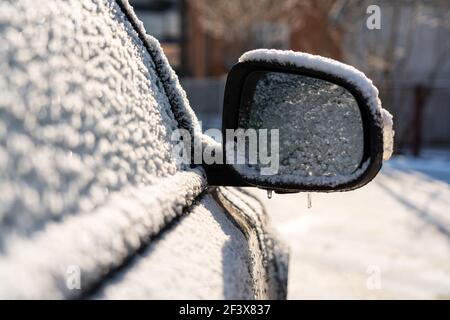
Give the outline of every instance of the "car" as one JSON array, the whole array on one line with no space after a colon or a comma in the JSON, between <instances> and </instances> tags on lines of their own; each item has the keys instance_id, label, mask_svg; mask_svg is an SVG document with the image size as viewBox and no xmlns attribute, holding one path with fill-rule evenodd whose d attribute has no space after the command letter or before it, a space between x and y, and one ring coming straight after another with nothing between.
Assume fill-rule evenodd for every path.
<instances>
[{"instance_id":1,"label":"car","mask_svg":"<svg viewBox=\"0 0 450 320\"><path fill-rule=\"evenodd\" d=\"M221 144L202 133L197 119L157 40L148 35L126 0L42 1L0 2L0 64L2 71L0 84L0 298L10 299L285 299L287 294L288 249L271 228L269 217L260 201L244 187L253 186L280 193L306 191L343 191L362 187L376 175L392 147L392 121L388 113L381 108L376 89L362 73L351 67L332 60L306 54L274 50L259 50L245 53L229 74L225 92L223 127L214 133L224 136ZM287 109L286 100L292 105L316 103L317 108ZM342 105L339 113L329 108Z\"/></svg>"}]
</instances>

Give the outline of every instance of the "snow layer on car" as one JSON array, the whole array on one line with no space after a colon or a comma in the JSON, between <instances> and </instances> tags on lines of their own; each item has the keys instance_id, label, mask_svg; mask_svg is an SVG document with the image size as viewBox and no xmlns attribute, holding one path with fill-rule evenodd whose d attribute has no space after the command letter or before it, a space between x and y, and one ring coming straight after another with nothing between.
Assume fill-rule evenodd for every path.
<instances>
[{"instance_id":1,"label":"snow layer on car","mask_svg":"<svg viewBox=\"0 0 450 320\"><path fill-rule=\"evenodd\" d=\"M256 285L249 269L250 253L247 240L241 232L236 232L236 227L227 217L222 207L207 193L192 209L190 213L176 225L176 229L170 228L159 238L153 242L128 265L103 286L92 298L99 299L184 299L188 297L196 299L255 299L254 289Z\"/></svg>"},{"instance_id":2,"label":"snow layer on car","mask_svg":"<svg viewBox=\"0 0 450 320\"><path fill-rule=\"evenodd\" d=\"M119 192L112 194L104 204L90 211L66 217L63 223L55 222L48 222L44 232L36 233L31 239L21 238L9 239L7 249L0 257L0 299L10 298L47 299L78 298L121 265L138 250L146 245L152 237L158 235L168 222L181 215L184 208L189 207L205 187L205 180L201 172L187 171L159 179L152 185L141 187L126 186ZM67 285L67 276L79 271L81 276L80 283L82 290L72 290Z\"/></svg>"},{"instance_id":3,"label":"snow layer on car","mask_svg":"<svg viewBox=\"0 0 450 320\"><path fill-rule=\"evenodd\" d=\"M176 231L172 228L151 244L125 268L104 285L93 297L97 299L147 299L151 298L166 299L182 299L188 296L199 299L285 299L287 283L287 261L288 257L286 249L267 229L267 217L261 203L242 189L228 188L214 188L210 194L205 194L186 217L177 224ZM225 210L213 199L220 198ZM168 264L178 271L164 267ZM235 232L237 226L243 232ZM196 237L188 237L193 233Z\"/></svg>"},{"instance_id":4,"label":"snow layer on car","mask_svg":"<svg viewBox=\"0 0 450 320\"><path fill-rule=\"evenodd\" d=\"M347 80L356 87L357 87L367 101L371 111L375 118L380 120L380 124L383 128L384 144L384 148L383 157L385 160L389 159L392 153L393 145L393 137L394 135L392 117L388 111L382 108L377 89L369 78L366 77L364 73L349 65L336 61L332 59L300 52L270 49L258 49L244 53L239 60L240 62L249 61L267 61L293 65L300 67L304 67L328 73Z\"/></svg>"},{"instance_id":5,"label":"snow layer on car","mask_svg":"<svg viewBox=\"0 0 450 320\"><path fill-rule=\"evenodd\" d=\"M137 17L132 6L130 5L128 0L117 0L129 17L141 36L144 38L144 44L151 54L158 69L160 78L163 82L165 91L172 106L172 110L180 126L190 131L192 135L208 144L209 141L206 136L202 136L201 128L195 113L190 106L185 90L182 88L177 75L171 67L166 57L158 40L150 35L146 33L143 23Z\"/></svg>"},{"instance_id":6,"label":"snow layer on car","mask_svg":"<svg viewBox=\"0 0 450 320\"><path fill-rule=\"evenodd\" d=\"M0 116L0 296L5 297L71 297L75 292L67 293L64 281L68 264L80 265L89 285L93 283L119 264L151 236L181 213L205 187L205 178L200 170L179 176L190 168L176 163L172 156L174 144L170 139L171 132L181 124L196 132L197 123L174 74L155 39L148 37L155 59L151 55L115 0L89 0L47 1L21 0L0 2ZM14 283L23 278L24 287ZM128 207L122 209L116 202Z\"/></svg>"},{"instance_id":7,"label":"snow layer on car","mask_svg":"<svg viewBox=\"0 0 450 320\"><path fill-rule=\"evenodd\" d=\"M179 125L166 94L167 89L158 77L159 67L164 68L163 81L171 81L170 98L184 101L177 104L177 115L186 114L184 125L193 127L197 122L182 93L178 93L177 79L168 65L156 39L151 42L157 58L154 62L115 1L78 1L37 3L31 0L23 0L16 2L1 2L0 23L6 26L0 29L0 66L2 73L0 81L0 182L2 191L0 195L0 246L11 231L26 235L42 228L48 220L58 220L71 213L90 210L104 202L108 195L128 185L151 184L157 177L170 175L187 168L176 163L171 154L174 145L169 136Z\"/></svg>"},{"instance_id":8,"label":"snow layer on car","mask_svg":"<svg viewBox=\"0 0 450 320\"><path fill-rule=\"evenodd\" d=\"M244 188L221 187L214 190L213 195L226 209L230 217L241 230L247 239L249 249L252 253L252 261L250 268L255 284L255 296L259 299L286 299L287 295L288 262L289 258L288 249L270 228L270 220L262 203Z\"/></svg>"},{"instance_id":9,"label":"snow layer on car","mask_svg":"<svg viewBox=\"0 0 450 320\"><path fill-rule=\"evenodd\" d=\"M394 147L394 137L395 133L393 129L393 117L387 110L383 109L382 108L383 133L383 145L384 149L383 156L383 160L389 160L392 155Z\"/></svg>"}]
</instances>

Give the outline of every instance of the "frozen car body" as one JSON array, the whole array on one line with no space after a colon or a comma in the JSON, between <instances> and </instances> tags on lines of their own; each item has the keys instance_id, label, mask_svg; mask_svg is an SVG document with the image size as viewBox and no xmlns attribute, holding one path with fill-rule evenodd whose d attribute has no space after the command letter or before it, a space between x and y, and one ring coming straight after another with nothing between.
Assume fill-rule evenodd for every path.
<instances>
[{"instance_id":1,"label":"frozen car body","mask_svg":"<svg viewBox=\"0 0 450 320\"><path fill-rule=\"evenodd\" d=\"M269 231L264 209L256 199L235 188L209 188L202 168L178 165L171 156L173 145L169 135L175 128L185 128L200 136L198 123L174 74L156 40L146 35L126 1L102 0L35 1L21 0L0 3L0 128L0 298L282 298L286 297L287 254Z\"/></svg>"}]
</instances>

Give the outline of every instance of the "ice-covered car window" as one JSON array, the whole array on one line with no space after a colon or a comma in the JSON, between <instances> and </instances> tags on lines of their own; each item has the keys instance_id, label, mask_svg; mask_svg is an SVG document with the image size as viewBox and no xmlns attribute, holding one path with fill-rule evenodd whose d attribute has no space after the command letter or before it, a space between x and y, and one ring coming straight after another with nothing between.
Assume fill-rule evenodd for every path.
<instances>
[{"instance_id":1,"label":"ice-covered car window","mask_svg":"<svg viewBox=\"0 0 450 320\"><path fill-rule=\"evenodd\" d=\"M68 214L89 211L106 201L111 194L127 187L152 184L159 177L173 174L181 169L172 158L173 143L170 139L171 131L178 126L162 84L156 72L155 63L130 23L115 1L107 0L99 2L87 0L83 3L79 1L42 1L0 2L0 22L4 27L0 29L0 64L2 71L0 78L0 216L0 246L9 233L29 234L43 227L48 220L57 220ZM159 46L153 38L154 46Z\"/></svg>"},{"instance_id":2,"label":"ice-covered car window","mask_svg":"<svg viewBox=\"0 0 450 320\"><path fill-rule=\"evenodd\" d=\"M344 88L330 82L301 75L275 72L268 72L257 76L253 98L248 107L241 110L240 119L241 127L261 129L279 129L279 175L314 176L332 177L338 175L348 175L354 172L359 166L363 156L363 131L361 115L357 102L352 94Z\"/></svg>"}]
</instances>

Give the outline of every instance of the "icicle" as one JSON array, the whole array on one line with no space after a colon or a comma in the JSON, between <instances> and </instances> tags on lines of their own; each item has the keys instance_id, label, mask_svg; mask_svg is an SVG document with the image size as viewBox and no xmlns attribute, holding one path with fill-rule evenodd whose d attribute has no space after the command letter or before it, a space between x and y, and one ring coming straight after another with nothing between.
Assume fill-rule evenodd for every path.
<instances>
[{"instance_id":1,"label":"icicle","mask_svg":"<svg viewBox=\"0 0 450 320\"><path fill-rule=\"evenodd\" d=\"M267 195L268 199L271 199L272 197L272 192L274 191L270 190L267 190Z\"/></svg>"},{"instance_id":2,"label":"icicle","mask_svg":"<svg viewBox=\"0 0 450 320\"><path fill-rule=\"evenodd\" d=\"M310 209L312 208L312 198L311 193L308 192L307 195L307 208Z\"/></svg>"}]
</instances>

